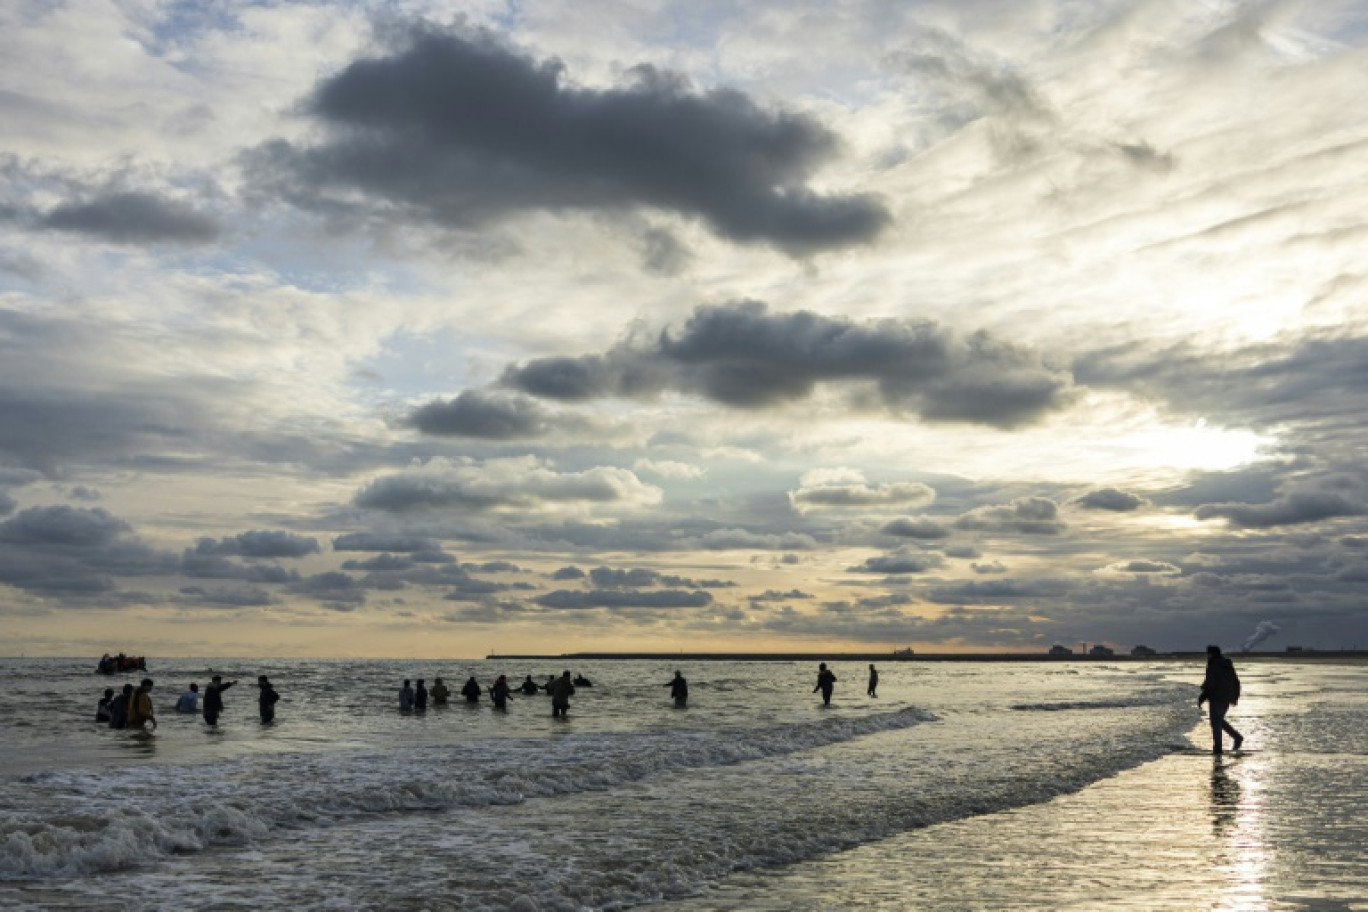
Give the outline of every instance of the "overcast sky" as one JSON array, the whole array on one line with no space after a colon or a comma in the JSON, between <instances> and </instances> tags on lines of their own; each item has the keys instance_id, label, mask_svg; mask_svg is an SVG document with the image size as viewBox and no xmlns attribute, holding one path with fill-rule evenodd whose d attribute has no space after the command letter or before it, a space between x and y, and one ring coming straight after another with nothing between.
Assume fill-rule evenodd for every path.
<instances>
[{"instance_id":1,"label":"overcast sky","mask_svg":"<svg viewBox=\"0 0 1368 912\"><path fill-rule=\"evenodd\" d=\"M368 2L13 0L0 6L0 609L6 652L33 654L444 656L583 650L1041 650L1103 642L1117 648L1368 647L1368 70L1368 7L1357 0L1011 0Z\"/></svg>"}]
</instances>

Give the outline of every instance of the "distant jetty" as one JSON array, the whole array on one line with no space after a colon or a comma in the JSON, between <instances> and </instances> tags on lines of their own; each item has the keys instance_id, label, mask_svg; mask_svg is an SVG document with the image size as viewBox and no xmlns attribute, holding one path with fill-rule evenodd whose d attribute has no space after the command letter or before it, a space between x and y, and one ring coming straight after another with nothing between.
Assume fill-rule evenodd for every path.
<instances>
[{"instance_id":1,"label":"distant jetty","mask_svg":"<svg viewBox=\"0 0 1368 912\"><path fill-rule=\"evenodd\" d=\"M664 663L726 661L819 662L1043 662L1052 663L1085 662L1091 663L1106 662L1206 661L1205 650L1162 653L1138 656L1131 655L1051 654L1047 652L937 653L915 653L905 650L892 652L598 652L584 652L553 654L489 654L487 660L552 661L658 661ZM1284 652L1229 652L1235 660L1317 661L1368 660L1368 650L1343 650L1337 651L1301 650Z\"/></svg>"}]
</instances>

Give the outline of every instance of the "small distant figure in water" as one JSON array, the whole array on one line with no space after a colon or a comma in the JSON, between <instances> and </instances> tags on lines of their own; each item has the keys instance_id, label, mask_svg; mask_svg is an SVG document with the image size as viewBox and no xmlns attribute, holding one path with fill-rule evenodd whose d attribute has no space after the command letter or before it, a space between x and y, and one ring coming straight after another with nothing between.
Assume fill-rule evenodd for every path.
<instances>
[{"instance_id":1,"label":"small distant figure in water","mask_svg":"<svg viewBox=\"0 0 1368 912\"><path fill-rule=\"evenodd\" d=\"M582 675L576 675L572 682L575 687L593 687L592 681L591 681Z\"/></svg>"},{"instance_id":2,"label":"small distant figure in water","mask_svg":"<svg viewBox=\"0 0 1368 912\"><path fill-rule=\"evenodd\" d=\"M258 675L259 699L259 711L262 724L273 723L275 715L275 704L279 701L280 697L269 681L267 675Z\"/></svg>"},{"instance_id":3,"label":"small distant figure in water","mask_svg":"<svg viewBox=\"0 0 1368 912\"><path fill-rule=\"evenodd\" d=\"M1244 737L1225 720L1228 708L1238 704L1241 690L1240 682L1231 660L1223 655L1219 646L1209 645L1207 649L1208 657L1205 675L1198 700L1199 708L1204 702L1209 704L1208 712L1213 735L1213 754L1223 753L1223 732L1232 735L1234 750L1240 750Z\"/></svg>"},{"instance_id":4,"label":"small distant figure in water","mask_svg":"<svg viewBox=\"0 0 1368 912\"><path fill-rule=\"evenodd\" d=\"M547 689L552 698L553 717L564 717L568 716L569 698L575 693L575 689L570 670L565 670L560 678L553 678Z\"/></svg>"},{"instance_id":5,"label":"small distant figure in water","mask_svg":"<svg viewBox=\"0 0 1368 912\"><path fill-rule=\"evenodd\" d=\"M499 675L494 684L490 687L489 692L495 709L506 710L510 689L505 675Z\"/></svg>"},{"instance_id":6,"label":"small distant figure in water","mask_svg":"<svg viewBox=\"0 0 1368 912\"><path fill-rule=\"evenodd\" d=\"M529 673L518 689L525 695L534 695L538 692L539 687L535 682Z\"/></svg>"},{"instance_id":7,"label":"small distant figure in water","mask_svg":"<svg viewBox=\"0 0 1368 912\"><path fill-rule=\"evenodd\" d=\"M121 692L110 701L109 710L110 714L109 727L115 729L123 729L127 727L128 712L134 693L134 686L130 683L126 683L123 687Z\"/></svg>"},{"instance_id":8,"label":"small distant figure in water","mask_svg":"<svg viewBox=\"0 0 1368 912\"><path fill-rule=\"evenodd\" d=\"M111 675L114 671L114 661L112 657L109 653L104 653L98 663L97 668L97 672Z\"/></svg>"},{"instance_id":9,"label":"small distant figure in water","mask_svg":"<svg viewBox=\"0 0 1368 912\"><path fill-rule=\"evenodd\" d=\"M877 697L877 690L879 679L879 675L875 665L871 663L869 666L869 671L868 688L867 692L869 697Z\"/></svg>"},{"instance_id":10,"label":"small distant figure in water","mask_svg":"<svg viewBox=\"0 0 1368 912\"><path fill-rule=\"evenodd\" d=\"M432 703L436 706L448 705L449 691L443 682L441 677L436 677L431 692Z\"/></svg>"},{"instance_id":11,"label":"small distant figure in water","mask_svg":"<svg viewBox=\"0 0 1368 912\"><path fill-rule=\"evenodd\" d=\"M98 723L109 723L111 716L111 704L115 696L115 691L111 688L106 688L103 696L98 702L96 711L95 720Z\"/></svg>"},{"instance_id":12,"label":"small distant figure in water","mask_svg":"<svg viewBox=\"0 0 1368 912\"><path fill-rule=\"evenodd\" d=\"M129 702L127 721L127 728L144 728L147 722L151 722L154 731L157 727L151 694L154 684L153 680L145 677Z\"/></svg>"},{"instance_id":13,"label":"small distant figure in water","mask_svg":"<svg viewBox=\"0 0 1368 912\"><path fill-rule=\"evenodd\" d=\"M398 693L398 703L400 711L407 713L413 710L416 696L409 679L404 679L402 686Z\"/></svg>"},{"instance_id":14,"label":"small distant figure in water","mask_svg":"<svg viewBox=\"0 0 1368 912\"><path fill-rule=\"evenodd\" d=\"M213 675L204 695L203 712L203 718L205 723L211 726L216 726L219 715L223 712L224 708L222 693L236 684L236 680L223 683L221 675Z\"/></svg>"},{"instance_id":15,"label":"small distant figure in water","mask_svg":"<svg viewBox=\"0 0 1368 912\"><path fill-rule=\"evenodd\" d=\"M475 677L471 676L463 687L461 692L469 704L473 704L478 702L482 692L482 688Z\"/></svg>"},{"instance_id":16,"label":"small distant figure in water","mask_svg":"<svg viewBox=\"0 0 1368 912\"><path fill-rule=\"evenodd\" d=\"M197 683L192 682L189 686L188 690L180 696L175 707L175 711L179 713L184 713L193 714L199 712L199 693Z\"/></svg>"},{"instance_id":17,"label":"small distant figure in water","mask_svg":"<svg viewBox=\"0 0 1368 912\"><path fill-rule=\"evenodd\" d=\"M425 712L428 705L429 692L425 685L424 679L417 679L414 697L414 709L419 712Z\"/></svg>"},{"instance_id":18,"label":"small distant figure in water","mask_svg":"<svg viewBox=\"0 0 1368 912\"><path fill-rule=\"evenodd\" d=\"M664 686L670 688L674 704L678 708L682 708L686 707L688 698L688 684L681 671L676 670L674 678Z\"/></svg>"},{"instance_id":19,"label":"small distant figure in water","mask_svg":"<svg viewBox=\"0 0 1368 912\"><path fill-rule=\"evenodd\" d=\"M826 663L819 663L819 672L813 692L821 691L824 705L829 705L832 695L834 685L837 679L833 672L828 669Z\"/></svg>"}]
</instances>

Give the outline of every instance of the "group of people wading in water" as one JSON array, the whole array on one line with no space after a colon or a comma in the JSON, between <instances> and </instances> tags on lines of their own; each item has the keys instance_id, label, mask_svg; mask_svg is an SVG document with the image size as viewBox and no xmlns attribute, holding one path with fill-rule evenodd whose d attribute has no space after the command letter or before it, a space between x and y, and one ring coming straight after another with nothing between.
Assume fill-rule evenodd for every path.
<instances>
[{"instance_id":1,"label":"group of people wading in water","mask_svg":"<svg viewBox=\"0 0 1368 912\"><path fill-rule=\"evenodd\" d=\"M116 729L146 729L149 723L153 731L158 727L151 695L154 685L153 678L144 678L136 689L132 683L126 683L119 694L112 688L106 689L96 708L95 721ZM236 680L224 682L221 675L215 674L203 694L203 717L205 724L215 729L225 707L222 693L237 684ZM259 717L263 725L274 722L276 704L281 698L265 674L257 677ZM174 708L177 713L195 714L200 712L198 684L192 682L176 703Z\"/></svg>"}]
</instances>

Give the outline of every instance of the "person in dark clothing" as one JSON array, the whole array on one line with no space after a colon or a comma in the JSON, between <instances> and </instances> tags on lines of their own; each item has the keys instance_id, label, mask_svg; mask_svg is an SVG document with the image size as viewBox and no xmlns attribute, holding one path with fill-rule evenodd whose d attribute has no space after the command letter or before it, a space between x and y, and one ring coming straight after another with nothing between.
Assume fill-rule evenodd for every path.
<instances>
[{"instance_id":1,"label":"person in dark clothing","mask_svg":"<svg viewBox=\"0 0 1368 912\"><path fill-rule=\"evenodd\" d=\"M592 687L592 681L583 675L576 675L572 682L575 687Z\"/></svg>"},{"instance_id":2,"label":"person in dark clothing","mask_svg":"<svg viewBox=\"0 0 1368 912\"><path fill-rule=\"evenodd\" d=\"M431 693L432 701L435 706L442 706L447 705L449 696L449 690L443 682L441 677L436 677Z\"/></svg>"},{"instance_id":3,"label":"person in dark clothing","mask_svg":"<svg viewBox=\"0 0 1368 912\"><path fill-rule=\"evenodd\" d=\"M575 692L575 687L573 683L570 671L566 670L560 678L553 679L547 688L552 698L553 717L568 717L569 699Z\"/></svg>"},{"instance_id":4,"label":"person in dark clothing","mask_svg":"<svg viewBox=\"0 0 1368 912\"><path fill-rule=\"evenodd\" d=\"M871 697L877 697L877 688L879 680L879 675L875 665L871 663L869 666L869 674L867 694Z\"/></svg>"},{"instance_id":5,"label":"person in dark clothing","mask_svg":"<svg viewBox=\"0 0 1368 912\"><path fill-rule=\"evenodd\" d=\"M475 677L471 676L463 687L461 691L467 702L472 704L478 702L482 692L482 689Z\"/></svg>"},{"instance_id":6,"label":"person in dark clothing","mask_svg":"<svg viewBox=\"0 0 1368 912\"><path fill-rule=\"evenodd\" d=\"M837 679L833 672L828 669L826 663L819 663L819 672L816 685L813 692L821 691L824 705L829 705L832 695L834 685Z\"/></svg>"},{"instance_id":7,"label":"person in dark clothing","mask_svg":"<svg viewBox=\"0 0 1368 912\"><path fill-rule=\"evenodd\" d=\"M414 707L416 711L423 712L427 709L429 693L425 685L424 679L417 679L414 700Z\"/></svg>"},{"instance_id":8,"label":"person in dark clothing","mask_svg":"<svg viewBox=\"0 0 1368 912\"><path fill-rule=\"evenodd\" d=\"M489 693L496 709L506 710L510 689L507 682L506 676L500 675L489 689Z\"/></svg>"},{"instance_id":9,"label":"person in dark clothing","mask_svg":"<svg viewBox=\"0 0 1368 912\"><path fill-rule=\"evenodd\" d=\"M127 719L128 709L134 695L134 685L128 683L123 686L122 692L117 695L110 701L109 710L110 716L108 726L114 729L125 729L127 725Z\"/></svg>"},{"instance_id":10,"label":"person in dark clothing","mask_svg":"<svg viewBox=\"0 0 1368 912\"><path fill-rule=\"evenodd\" d=\"M683 708L687 705L688 695L688 684L681 671L677 670L673 679L663 686L670 688L674 704L677 708Z\"/></svg>"},{"instance_id":11,"label":"person in dark clothing","mask_svg":"<svg viewBox=\"0 0 1368 912\"><path fill-rule=\"evenodd\" d=\"M538 692L539 687L535 682L529 673L518 689L525 695L534 695Z\"/></svg>"},{"instance_id":12,"label":"person in dark clothing","mask_svg":"<svg viewBox=\"0 0 1368 912\"><path fill-rule=\"evenodd\" d=\"M281 699L265 675L258 675L259 699L259 711L262 724L273 723L275 714L275 704Z\"/></svg>"},{"instance_id":13,"label":"person in dark clothing","mask_svg":"<svg viewBox=\"0 0 1368 912\"><path fill-rule=\"evenodd\" d=\"M1228 708L1238 704L1241 689L1240 682L1231 660L1223 655L1219 646L1209 645L1207 649L1208 657L1205 676L1198 699L1199 708L1203 703L1209 704L1209 717L1213 735L1213 754L1221 754L1223 750L1223 733L1231 734L1233 740L1232 749L1239 750L1244 740L1243 736L1225 720Z\"/></svg>"},{"instance_id":14,"label":"person in dark clothing","mask_svg":"<svg viewBox=\"0 0 1368 912\"><path fill-rule=\"evenodd\" d=\"M110 710L110 706L116 692L111 688L106 688L103 697L98 701L95 719L96 723L108 723L111 717Z\"/></svg>"},{"instance_id":15,"label":"person in dark clothing","mask_svg":"<svg viewBox=\"0 0 1368 912\"><path fill-rule=\"evenodd\" d=\"M222 693L236 684L236 681L223 682L221 675L214 675L206 688L203 699L203 719L207 725L216 726L218 719L224 708Z\"/></svg>"}]
</instances>

